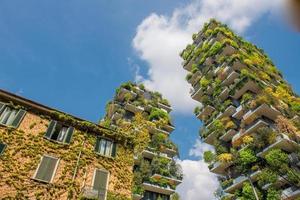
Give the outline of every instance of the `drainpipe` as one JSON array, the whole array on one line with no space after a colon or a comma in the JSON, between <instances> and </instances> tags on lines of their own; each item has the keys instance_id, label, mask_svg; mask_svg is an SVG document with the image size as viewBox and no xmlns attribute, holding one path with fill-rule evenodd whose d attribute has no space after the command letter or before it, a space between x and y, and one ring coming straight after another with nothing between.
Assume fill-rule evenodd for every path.
<instances>
[{"instance_id":1,"label":"drainpipe","mask_svg":"<svg viewBox=\"0 0 300 200\"><path fill-rule=\"evenodd\" d=\"M78 169L80 159L82 152L82 150L80 150L77 158L76 167L75 167L72 179L73 183L75 180ZM85 141L82 142L82 147L84 147L85 143Z\"/></svg>"}]
</instances>

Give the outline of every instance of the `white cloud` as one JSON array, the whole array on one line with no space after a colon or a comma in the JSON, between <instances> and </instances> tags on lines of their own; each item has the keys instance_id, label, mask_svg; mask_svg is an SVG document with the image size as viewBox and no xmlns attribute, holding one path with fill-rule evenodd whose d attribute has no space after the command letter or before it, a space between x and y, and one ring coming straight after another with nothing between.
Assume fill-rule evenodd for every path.
<instances>
[{"instance_id":1,"label":"white cloud","mask_svg":"<svg viewBox=\"0 0 300 200\"><path fill-rule=\"evenodd\" d=\"M180 195L183 200L210 200L214 199L214 193L218 187L218 182L216 176L210 172L207 165L202 158L203 152L208 150L212 150L211 146L203 143L198 139L195 144L189 153L192 156L194 156L201 159L198 161L188 160L184 160L177 162L181 165L184 175L183 183L177 187L177 191Z\"/></svg>"},{"instance_id":2,"label":"white cloud","mask_svg":"<svg viewBox=\"0 0 300 200\"><path fill-rule=\"evenodd\" d=\"M148 88L160 91L164 95L170 100L174 108L175 112L186 113L190 113L195 104L190 97L189 92L189 87L184 79L186 72L182 69L179 54L187 44L191 42L191 37L192 33L199 31L203 24L211 18L215 18L228 24L238 32L242 32L263 15L271 12L278 8L282 0L193 0L187 6L175 9L171 16L152 14L142 21L142 22L137 28L137 32L133 40L133 47L138 53L141 59L148 63L148 76L141 79L138 74L138 79L142 81Z\"/></svg>"}]
</instances>

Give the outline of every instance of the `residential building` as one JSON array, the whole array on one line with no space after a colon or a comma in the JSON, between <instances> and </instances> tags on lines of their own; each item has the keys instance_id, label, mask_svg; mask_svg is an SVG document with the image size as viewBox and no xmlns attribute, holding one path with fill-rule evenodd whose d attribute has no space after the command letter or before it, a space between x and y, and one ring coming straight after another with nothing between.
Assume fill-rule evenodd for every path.
<instances>
[{"instance_id":1,"label":"residential building","mask_svg":"<svg viewBox=\"0 0 300 200\"><path fill-rule=\"evenodd\" d=\"M137 141L135 152L134 183L132 192L133 194L132 198L135 200L143 199L144 200L169 200L171 195L175 193L176 186L181 183L182 175L179 165L175 162L174 158L178 153L177 147L169 138L170 133L175 129L171 122L169 113L172 109L167 100L162 98L161 94L157 92L148 91L141 83L140 85L129 82L123 84L116 90L116 94L113 100L107 104L107 111L105 119L102 123L121 128L127 125L131 125L133 130L136 132L135 137Z\"/></svg>"},{"instance_id":2,"label":"residential building","mask_svg":"<svg viewBox=\"0 0 300 200\"><path fill-rule=\"evenodd\" d=\"M199 102L199 106L195 108L195 116L202 121L204 126L200 129L200 136L204 142L214 146L215 152L208 151L204 153L204 160L209 163L209 170L219 177L221 188L218 193L220 199L278 199L291 200L300 198L300 141L299 122L300 100L267 55L262 50L238 36L226 26L212 19L200 32L193 35L193 43L188 45L181 55L183 59L183 68L188 71L186 79L191 85L191 98Z\"/></svg>"},{"instance_id":3,"label":"residential building","mask_svg":"<svg viewBox=\"0 0 300 200\"><path fill-rule=\"evenodd\" d=\"M0 89L0 195L1 199L80 199L119 200L131 199L131 191L133 175L132 171L133 161L133 137L125 133L115 131L46 106Z\"/></svg>"}]
</instances>

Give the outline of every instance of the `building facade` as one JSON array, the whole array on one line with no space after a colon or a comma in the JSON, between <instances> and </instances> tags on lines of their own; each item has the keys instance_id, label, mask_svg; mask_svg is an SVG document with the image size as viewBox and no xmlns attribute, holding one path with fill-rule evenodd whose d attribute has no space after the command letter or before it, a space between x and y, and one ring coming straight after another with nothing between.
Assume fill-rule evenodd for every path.
<instances>
[{"instance_id":1,"label":"building facade","mask_svg":"<svg viewBox=\"0 0 300 200\"><path fill-rule=\"evenodd\" d=\"M88 199L113 200L124 200L131 199L131 191L133 175L132 168L134 162L133 155L133 138L124 133L114 131L93 123L78 118L32 101L2 90L0 91L0 199Z\"/></svg>"},{"instance_id":2,"label":"building facade","mask_svg":"<svg viewBox=\"0 0 300 200\"><path fill-rule=\"evenodd\" d=\"M188 71L186 79L192 86L191 97L200 103L194 110L196 117L203 121L203 126L199 133L204 142L213 146L215 150L204 152L204 159L209 165L210 171L218 176L220 183L220 189L215 193L219 199L262 199L275 200L279 199L290 200L300 198L300 139L299 124L300 99L293 91L291 87L283 78L280 72L262 50L238 36L226 26L212 19L199 33L193 35L193 43L188 45L181 55L184 61L183 68Z\"/></svg>"},{"instance_id":3,"label":"building facade","mask_svg":"<svg viewBox=\"0 0 300 200\"><path fill-rule=\"evenodd\" d=\"M144 200L169 200L171 195L175 193L176 186L181 183L182 177L181 169L175 162L174 157L178 155L177 147L169 138L170 133L174 130L174 126L172 125L169 113L172 110L167 100L162 98L161 94L147 90L143 86L128 82L123 84L116 90L116 94L114 98L107 106L107 111L104 123L121 128L128 128L128 124L135 132L136 144L135 153L134 180L132 192L132 198L135 200L143 199Z\"/></svg>"}]
</instances>

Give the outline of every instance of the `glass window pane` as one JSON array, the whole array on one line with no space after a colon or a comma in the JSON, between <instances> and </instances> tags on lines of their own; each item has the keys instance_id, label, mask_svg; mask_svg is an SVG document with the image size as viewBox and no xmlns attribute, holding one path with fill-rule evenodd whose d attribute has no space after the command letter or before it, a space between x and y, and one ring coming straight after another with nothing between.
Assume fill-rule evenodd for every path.
<instances>
[{"instance_id":1,"label":"glass window pane","mask_svg":"<svg viewBox=\"0 0 300 200\"><path fill-rule=\"evenodd\" d=\"M11 109L8 107L7 106L1 115L0 118L0 122L1 124L5 124L6 126L6 124L11 112Z\"/></svg>"},{"instance_id":2,"label":"glass window pane","mask_svg":"<svg viewBox=\"0 0 300 200\"><path fill-rule=\"evenodd\" d=\"M103 155L105 155L105 154L106 140L102 139L101 138L100 145L100 149L99 153Z\"/></svg>"},{"instance_id":3,"label":"glass window pane","mask_svg":"<svg viewBox=\"0 0 300 200\"><path fill-rule=\"evenodd\" d=\"M58 160L59 159L47 156L43 156L43 157L37 170L34 178L41 181L47 182L51 182L52 176L54 175L56 168L56 167Z\"/></svg>"},{"instance_id":4,"label":"glass window pane","mask_svg":"<svg viewBox=\"0 0 300 200\"><path fill-rule=\"evenodd\" d=\"M9 118L7 120L6 125L10 125L8 126L12 125L13 122L17 114L17 110L15 110L13 109L10 114Z\"/></svg>"},{"instance_id":5,"label":"glass window pane","mask_svg":"<svg viewBox=\"0 0 300 200\"><path fill-rule=\"evenodd\" d=\"M106 143L106 148L105 155L107 156L111 156L112 144L112 142L108 141Z\"/></svg>"},{"instance_id":6,"label":"glass window pane","mask_svg":"<svg viewBox=\"0 0 300 200\"><path fill-rule=\"evenodd\" d=\"M57 139L58 141L63 142L66 136L66 135L68 128L66 127L62 127L62 128L59 132Z\"/></svg>"}]
</instances>

